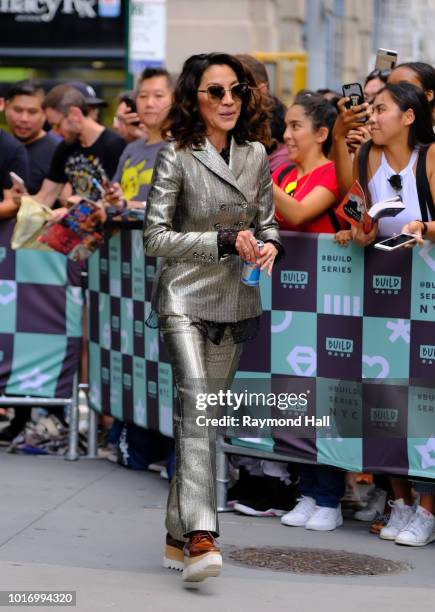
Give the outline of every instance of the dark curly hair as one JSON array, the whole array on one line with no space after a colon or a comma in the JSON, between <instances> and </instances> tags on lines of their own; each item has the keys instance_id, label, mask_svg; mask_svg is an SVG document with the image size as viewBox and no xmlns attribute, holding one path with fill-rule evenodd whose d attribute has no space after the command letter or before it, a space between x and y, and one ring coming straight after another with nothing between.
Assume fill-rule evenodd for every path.
<instances>
[{"instance_id":1,"label":"dark curly hair","mask_svg":"<svg viewBox=\"0 0 435 612\"><path fill-rule=\"evenodd\" d=\"M255 80L250 70L246 67L235 57L229 54L214 52L215 53L193 55L186 60L183 66L182 72L177 81L174 93L174 101L163 129L163 137L170 136L176 141L179 148L204 145L206 135L206 128L198 108L197 92L203 73L212 65L228 65L235 73L239 83L246 83L249 87L249 95L242 100L241 112L236 124L231 133L237 143L241 144L246 141L261 141L265 146L269 146L271 142L269 115L261 92L257 89Z\"/></svg>"}]
</instances>

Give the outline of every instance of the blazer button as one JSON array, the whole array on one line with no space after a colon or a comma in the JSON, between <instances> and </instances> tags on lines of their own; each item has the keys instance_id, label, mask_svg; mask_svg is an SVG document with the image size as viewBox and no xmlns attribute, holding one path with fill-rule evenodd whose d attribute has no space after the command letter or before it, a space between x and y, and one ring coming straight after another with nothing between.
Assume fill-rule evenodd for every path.
<instances>
[{"instance_id":1,"label":"blazer button","mask_svg":"<svg viewBox=\"0 0 435 612\"><path fill-rule=\"evenodd\" d=\"M225 204L221 204L220 206L220 210L224 211L225 209L226 211L227 206Z\"/></svg>"},{"instance_id":2,"label":"blazer button","mask_svg":"<svg viewBox=\"0 0 435 612\"><path fill-rule=\"evenodd\" d=\"M216 230L218 230L222 229L222 224L218 223L217 222L214 226Z\"/></svg>"},{"instance_id":3,"label":"blazer button","mask_svg":"<svg viewBox=\"0 0 435 612\"><path fill-rule=\"evenodd\" d=\"M242 202L244 203L241 203L241 208L246 209L248 205L246 202Z\"/></svg>"},{"instance_id":4,"label":"blazer button","mask_svg":"<svg viewBox=\"0 0 435 612\"><path fill-rule=\"evenodd\" d=\"M198 257L198 253L196 252L194 252L193 255L194 258L197 258Z\"/></svg>"},{"instance_id":5,"label":"blazer button","mask_svg":"<svg viewBox=\"0 0 435 612\"><path fill-rule=\"evenodd\" d=\"M238 227L241 228L245 227L244 226L244 221L243 223L242 221L238 223Z\"/></svg>"}]
</instances>

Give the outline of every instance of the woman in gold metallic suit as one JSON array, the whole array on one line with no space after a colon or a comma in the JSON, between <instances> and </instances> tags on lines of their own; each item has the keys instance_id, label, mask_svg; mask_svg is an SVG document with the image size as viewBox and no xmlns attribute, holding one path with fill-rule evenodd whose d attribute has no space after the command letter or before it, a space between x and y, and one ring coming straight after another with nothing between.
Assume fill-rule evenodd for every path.
<instances>
[{"instance_id":1,"label":"woman in gold metallic suit","mask_svg":"<svg viewBox=\"0 0 435 612\"><path fill-rule=\"evenodd\" d=\"M163 257L153 289L152 306L159 319L159 326L170 355L179 398L179 406L174 417L174 432L176 447L176 473L171 483L166 516L167 535L164 562L166 567L182 569L184 581L200 581L209 576L217 576L221 571L222 559L214 538L219 535L215 488L215 433L211 428L197 427L197 394L230 387L239 363L243 342L257 334L261 309L259 289L241 283L242 261L255 262L270 275L276 256L281 249L273 205L272 186L266 153L262 143L269 140L267 116L262 97L250 72L233 56L221 53L193 55L185 63L174 92L174 103L169 115L167 128L172 140L161 150L155 166L152 188L147 201L147 214L144 238L146 255ZM260 253L257 238L265 243Z\"/></svg>"}]
</instances>

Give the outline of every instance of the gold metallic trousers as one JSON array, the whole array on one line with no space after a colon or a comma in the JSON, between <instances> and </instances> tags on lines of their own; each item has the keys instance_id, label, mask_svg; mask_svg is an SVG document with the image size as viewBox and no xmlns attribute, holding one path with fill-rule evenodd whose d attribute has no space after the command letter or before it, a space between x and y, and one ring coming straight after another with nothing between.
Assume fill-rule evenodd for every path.
<instances>
[{"instance_id":1,"label":"gold metallic trousers","mask_svg":"<svg viewBox=\"0 0 435 612\"><path fill-rule=\"evenodd\" d=\"M176 467L175 474L171 482L167 506L166 527L171 536L182 541L190 531L209 531L219 536L216 497L216 456L215 452L216 430L211 427L198 427L195 418L199 415L213 416L209 410L199 411L196 404L197 392L210 393L222 388L226 390L231 386L239 361L242 349L242 344L234 344L231 334L227 329L219 345L215 345L193 325L189 317L182 315L160 316L160 328L172 362L173 372L178 394L178 406L173 416L176 459Z\"/></svg>"}]
</instances>

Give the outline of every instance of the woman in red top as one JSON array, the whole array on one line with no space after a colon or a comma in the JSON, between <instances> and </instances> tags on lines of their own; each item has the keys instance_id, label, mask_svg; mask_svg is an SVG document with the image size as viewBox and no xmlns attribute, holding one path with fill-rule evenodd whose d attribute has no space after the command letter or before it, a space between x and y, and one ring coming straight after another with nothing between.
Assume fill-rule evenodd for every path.
<instances>
[{"instance_id":1,"label":"woman in red top","mask_svg":"<svg viewBox=\"0 0 435 612\"><path fill-rule=\"evenodd\" d=\"M336 109L319 94L303 91L298 94L293 105L286 112L286 129L284 135L284 141L287 146L291 163L283 164L271 174L274 184L274 195L277 219L281 229L323 233L334 233L346 227L345 223L337 218L333 210L340 201L340 197L334 163L327 158L331 145L331 133L337 114Z\"/></svg>"},{"instance_id":2,"label":"woman in red top","mask_svg":"<svg viewBox=\"0 0 435 612\"><path fill-rule=\"evenodd\" d=\"M337 218L333 210L340 199L334 164L327 157L331 143L331 132L337 113L334 107L319 94L308 92L300 92L286 114L286 129L284 136L292 163L280 166L272 175L277 219L281 229L325 233L334 233L345 227L344 223ZM284 525L322 531L333 530L343 523L340 501L345 491L345 480L344 473L331 466L300 464L299 469L300 480L298 488L300 497L295 507L280 519Z\"/></svg>"}]
</instances>

